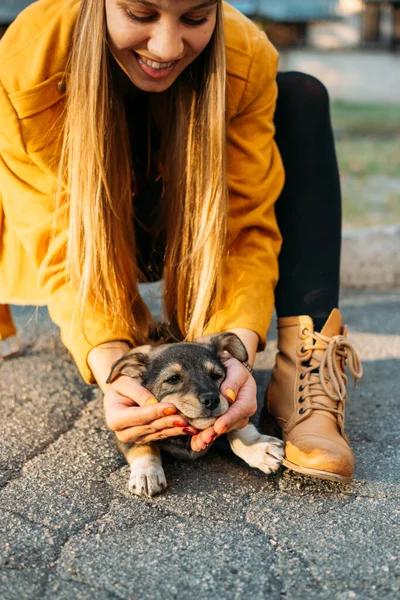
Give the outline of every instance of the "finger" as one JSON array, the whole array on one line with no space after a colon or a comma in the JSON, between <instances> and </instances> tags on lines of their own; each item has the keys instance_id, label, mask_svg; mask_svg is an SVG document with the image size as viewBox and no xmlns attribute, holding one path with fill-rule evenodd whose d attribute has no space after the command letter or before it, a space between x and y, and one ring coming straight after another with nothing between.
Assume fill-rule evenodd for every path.
<instances>
[{"instance_id":1,"label":"finger","mask_svg":"<svg viewBox=\"0 0 400 600\"><path fill-rule=\"evenodd\" d=\"M152 397L150 397L145 401L145 405L151 405L158 404L159 402L156 398Z\"/></svg>"},{"instance_id":2,"label":"finger","mask_svg":"<svg viewBox=\"0 0 400 600\"><path fill-rule=\"evenodd\" d=\"M206 429L199 432L198 434L193 436L191 440L191 446L192 450L198 452L205 449L208 445L214 441L218 435L214 429L214 427L210 427Z\"/></svg>"},{"instance_id":3,"label":"finger","mask_svg":"<svg viewBox=\"0 0 400 600\"><path fill-rule=\"evenodd\" d=\"M116 433L118 439L122 442L126 443L130 442L134 442L137 444L144 444L155 441L165 439L171 437L193 435L186 432L185 428L175 427L167 428L155 432L142 435L138 437L138 428L130 428Z\"/></svg>"},{"instance_id":4,"label":"finger","mask_svg":"<svg viewBox=\"0 0 400 600\"><path fill-rule=\"evenodd\" d=\"M227 367L227 375L221 386L221 392L228 400L228 402L232 404L237 398L238 393L250 376L249 372L245 368L238 360L232 358L225 362L225 366Z\"/></svg>"},{"instance_id":5,"label":"finger","mask_svg":"<svg viewBox=\"0 0 400 600\"><path fill-rule=\"evenodd\" d=\"M143 386L141 384L138 380L124 375L119 377L109 386L123 396L132 400L134 404L141 406L151 403L158 403L157 399L155 399L153 394Z\"/></svg>"},{"instance_id":6,"label":"finger","mask_svg":"<svg viewBox=\"0 0 400 600\"><path fill-rule=\"evenodd\" d=\"M129 427L124 430L117 432L123 434L123 432L128 430L130 438L133 442L133 437L138 438L149 435L158 433L160 431L173 428L178 428L184 432L184 433L193 435L198 433L197 429L189 425L185 419L179 416L169 417L155 420L143 426Z\"/></svg>"},{"instance_id":7,"label":"finger","mask_svg":"<svg viewBox=\"0 0 400 600\"><path fill-rule=\"evenodd\" d=\"M223 393L224 395L227 399L230 405L231 404L236 400L236 392L231 388L229 387L225 389Z\"/></svg>"},{"instance_id":8,"label":"finger","mask_svg":"<svg viewBox=\"0 0 400 600\"><path fill-rule=\"evenodd\" d=\"M183 430L179 428L172 428L168 429L165 429L149 435L145 436L139 439L137 443L142 444L148 443L154 441L166 439L171 437L192 435L194 434L189 434ZM189 446L189 441L188 444Z\"/></svg>"},{"instance_id":9,"label":"finger","mask_svg":"<svg viewBox=\"0 0 400 600\"><path fill-rule=\"evenodd\" d=\"M231 431L242 429L247 426L249 422L249 418L247 417L245 418L244 418L240 421L236 423L235 423L228 429L227 429L225 433L229 433Z\"/></svg>"},{"instance_id":10,"label":"finger","mask_svg":"<svg viewBox=\"0 0 400 600\"><path fill-rule=\"evenodd\" d=\"M237 401L236 403L231 406L225 414L218 418L214 425L215 431L219 434L223 434L236 428L240 428L240 424L242 423L256 412L257 408L256 399L254 403L255 406L251 408L247 401L244 406Z\"/></svg>"},{"instance_id":11,"label":"finger","mask_svg":"<svg viewBox=\"0 0 400 600\"><path fill-rule=\"evenodd\" d=\"M124 397L114 390L109 390L104 397L104 406L107 426L114 431L122 430L128 427L132 427L145 425L151 422L166 416L176 415L178 411L174 405L165 403L158 403L157 405L131 406Z\"/></svg>"},{"instance_id":12,"label":"finger","mask_svg":"<svg viewBox=\"0 0 400 600\"><path fill-rule=\"evenodd\" d=\"M233 429L244 419L253 415L257 410L256 387L254 379L251 376L242 387L239 392L237 399L234 404L231 405L226 413L217 419L217 420L214 424L214 429L219 435Z\"/></svg>"}]
</instances>

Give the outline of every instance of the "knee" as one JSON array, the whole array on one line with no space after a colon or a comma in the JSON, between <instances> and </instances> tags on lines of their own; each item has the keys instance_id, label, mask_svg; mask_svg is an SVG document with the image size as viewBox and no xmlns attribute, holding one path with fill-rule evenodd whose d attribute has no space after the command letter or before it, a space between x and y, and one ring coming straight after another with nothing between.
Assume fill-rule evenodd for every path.
<instances>
[{"instance_id":1,"label":"knee","mask_svg":"<svg viewBox=\"0 0 400 600\"><path fill-rule=\"evenodd\" d=\"M278 90L278 102L295 110L303 112L303 111L312 112L314 116L320 112L324 112L329 109L329 95L327 90L323 83L314 77L310 75L298 72L286 72L284 73L279 73L277 78Z\"/></svg>"}]
</instances>

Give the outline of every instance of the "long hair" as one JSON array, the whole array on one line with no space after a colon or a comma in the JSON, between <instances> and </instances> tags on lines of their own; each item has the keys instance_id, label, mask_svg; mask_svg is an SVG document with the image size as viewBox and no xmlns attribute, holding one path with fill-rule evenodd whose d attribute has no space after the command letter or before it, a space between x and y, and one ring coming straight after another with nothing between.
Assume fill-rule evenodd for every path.
<instances>
[{"instance_id":1,"label":"long hair","mask_svg":"<svg viewBox=\"0 0 400 600\"><path fill-rule=\"evenodd\" d=\"M153 326L151 314L138 293L139 270L137 264L133 219L134 205L130 145L123 99L113 76L109 51L107 46L104 1L82 0L72 43L60 169L58 201L67 197L69 224L67 260L68 274L77 291L77 309L82 316L88 303L98 311L110 328L127 331L136 344L145 343ZM163 131L162 156L164 187L162 202L166 216L166 249L164 267L164 293L167 318L182 338L190 340L202 334L211 309L217 307L221 294L221 272L226 250L226 216L227 206L225 116L225 90L226 74L222 11L222 2L218 2L216 26L209 44L198 58L181 74L168 91L168 125Z\"/></svg>"}]
</instances>

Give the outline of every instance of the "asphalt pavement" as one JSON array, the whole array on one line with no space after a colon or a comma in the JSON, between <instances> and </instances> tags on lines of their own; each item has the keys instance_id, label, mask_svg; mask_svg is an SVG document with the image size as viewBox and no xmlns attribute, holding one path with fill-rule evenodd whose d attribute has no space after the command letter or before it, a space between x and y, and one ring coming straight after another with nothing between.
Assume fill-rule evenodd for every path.
<instances>
[{"instance_id":1,"label":"asphalt pavement","mask_svg":"<svg viewBox=\"0 0 400 600\"><path fill-rule=\"evenodd\" d=\"M0 599L5 600L95 600L243 599L394 599L399 597L399 491L400 291L352 291L343 292L341 308L350 330L350 338L360 352L366 374L356 390L350 386L345 426L357 459L353 484L341 485L305 477L283 469L273 478L251 469L231 453L223 443L216 444L207 456L193 463L166 458L164 462L169 486L163 494L147 501L128 494L128 470L115 449L112 435L104 424L101 392L85 384L59 338L58 329L50 322L46 310L23 307L13 309L20 332L21 355L0 364L0 509ZM276 338L273 323L266 352L258 355L256 375L260 399L268 381L276 349ZM144 291L149 303L157 311L157 294Z\"/></svg>"}]
</instances>

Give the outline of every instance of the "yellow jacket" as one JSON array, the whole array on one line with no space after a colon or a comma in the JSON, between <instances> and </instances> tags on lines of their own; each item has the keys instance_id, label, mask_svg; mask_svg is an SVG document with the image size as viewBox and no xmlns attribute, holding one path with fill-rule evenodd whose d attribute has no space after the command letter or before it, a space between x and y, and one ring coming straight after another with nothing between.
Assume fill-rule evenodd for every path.
<instances>
[{"instance_id":1,"label":"yellow jacket","mask_svg":"<svg viewBox=\"0 0 400 600\"><path fill-rule=\"evenodd\" d=\"M85 381L95 383L86 357L93 347L108 341L125 339L133 343L126 331L107 329L89 308L85 328L89 343L78 326L70 328L76 295L66 276L65 261L68 227L58 229L54 244L49 244L54 214L54 194L64 98L68 91L63 84L71 36L80 0L40 0L22 12L0 41L0 304L23 304L48 305L51 318L60 327L62 340L73 356ZM253 329L258 335L262 349L274 306L274 289L278 276L278 256L281 240L274 213L274 204L282 189L284 178L282 163L274 141L273 117L277 91L275 80L278 58L276 50L254 24L229 5L224 3L224 12L227 58L227 132L229 207L228 225L230 244L224 279L224 308L211 316L205 334L237 327ZM0 336L6 337L7 323L0 324Z\"/></svg>"}]
</instances>

